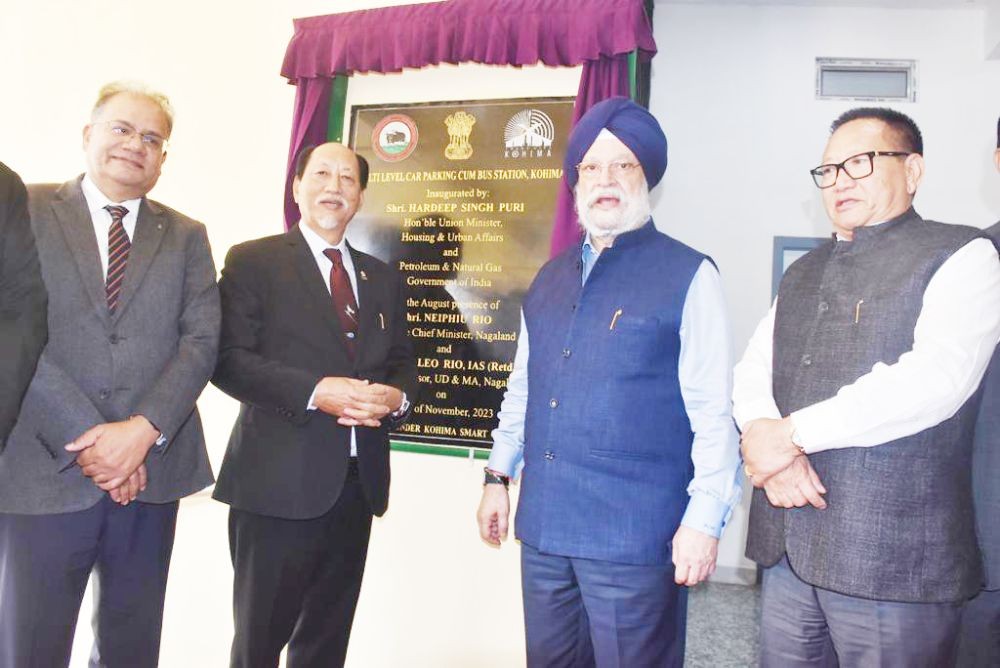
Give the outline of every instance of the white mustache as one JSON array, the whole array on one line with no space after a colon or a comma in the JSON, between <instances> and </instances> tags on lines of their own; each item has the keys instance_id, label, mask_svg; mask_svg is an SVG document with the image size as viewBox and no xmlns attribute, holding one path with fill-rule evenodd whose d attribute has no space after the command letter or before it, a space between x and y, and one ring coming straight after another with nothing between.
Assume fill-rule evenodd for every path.
<instances>
[{"instance_id":1,"label":"white mustache","mask_svg":"<svg viewBox=\"0 0 1000 668\"><path fill-rule=\"evenodd\" d=\"M621 202L627 201L627 197L622 189L618 187L610 186L612 187L605 187L594 191L587 196L585 203L588 208L593 206L600 199L604 197L612 197L617 199Z\"/></svg>"}]
</instances>

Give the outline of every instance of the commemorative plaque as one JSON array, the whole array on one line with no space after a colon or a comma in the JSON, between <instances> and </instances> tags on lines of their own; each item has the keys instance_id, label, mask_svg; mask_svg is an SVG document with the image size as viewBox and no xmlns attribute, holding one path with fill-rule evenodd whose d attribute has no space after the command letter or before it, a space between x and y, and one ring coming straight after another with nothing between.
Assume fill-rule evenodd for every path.
<instances>
[{"instance_id":1,"label":"commemorative plaque","mask_svg":"<svg viewBox=\"0 0 1000 668\"><path fill-rule=\"evenodd\" d=\"M573 98L532 99L353 107L351 146L370 163L370 176L358 222L349 228L350 243L398 268L406 284L407 323L417 359L420 393L413 399L413 416L392 438L399 441L442 446L488 448L518 342L521 300L535 274L548 257L551 229L573 109Z\"/></svg>"}]
</instances>

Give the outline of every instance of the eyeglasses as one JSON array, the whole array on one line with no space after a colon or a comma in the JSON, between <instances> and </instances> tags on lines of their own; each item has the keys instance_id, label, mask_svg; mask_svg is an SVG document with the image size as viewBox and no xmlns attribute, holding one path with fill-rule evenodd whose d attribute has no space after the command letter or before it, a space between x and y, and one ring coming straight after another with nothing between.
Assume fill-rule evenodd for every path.
<instances>
[{"instance_id":1,"label":"eyeglasses","mask_svg":"<svg viewBox=\"0 0 1000 668\"><path fill-rule=\"evenodd\" d=\"M839 163L821 165L809 171L816 185L821 189L825 189L835 185L841 169L851 178L856 180L868 177L873 173L874 165L874 158L879 156L896 157L904 157L910 155L910 152L889 151L870 151L852 156Z\"/></svg>"},{"instance_id":2,"label":"eyeglasses","mask_svg":"<svg viewBox=\"0 0 1000 668\"><path fill-rule=\"evenodd\" d=\"M600 163L593 162L581 163L575 166L581 179L586 179L590 180L598 178L602 173L606 166L609 171L611 176L616 179L631 175L640 167L638 163L626 161L615 161L605 165Z\"/></svg>"},{"instance_id":3,"label":"eyeglasses","mask_svg":"<svg viewBox=\"0 0 1000 668\"><path fill-rule=\"evenodd\" d=\"M107 125L111 135L125 142L130 141L134 136L138 135L143 146L156 152L167 150L168 140L154 133L140 133L134 128L127 124L117 121L103 121L94 123L91 125Z\"/></svg>"}]
</instances>

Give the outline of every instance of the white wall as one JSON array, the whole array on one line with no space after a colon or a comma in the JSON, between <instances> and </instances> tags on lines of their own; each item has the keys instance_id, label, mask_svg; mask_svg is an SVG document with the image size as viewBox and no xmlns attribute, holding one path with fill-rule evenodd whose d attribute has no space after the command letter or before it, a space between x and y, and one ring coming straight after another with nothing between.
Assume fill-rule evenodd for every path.
<instances>
[{"instance_id":1,"label":"white wall","mask_svg":"<svg viewBox=\"0 0 1000 668\"><path fill-rule=\"evenodd\" d=\"M918 102L892 105L914 118L923 132L928 173L914 205L924 217L983 227L1000 217L1000 179L992 163L1000 101L1000 62L986 60L983 43L984 10L910 10L773 6L657 4L654 13L655 35L659 49L653 68L651 107L667 131L670 161L655 213L659 227L714 257L721 270L731 315L737 356L741 354L755 325L767 310L770 298L773 236L824 236L830 232L819 194L806 170L819 163L831 121L844 110L864 103L815 100L815 57L916 59L918 63ZM750 564L741 558L745 538L745 506L735 517L721 548L720 565Z\"/></svg>"},{"instance_id":2,"label":"white wall","mask_svg":"<svg viewBox=\"0 0 1000 668\"><path fill-rule=\"evenodd\" d=\"M1000 60L1000 0L987 0L986 5L986 11L984 25L984 48L989 58L996 60Z\"/></svg>"}]
</instances>

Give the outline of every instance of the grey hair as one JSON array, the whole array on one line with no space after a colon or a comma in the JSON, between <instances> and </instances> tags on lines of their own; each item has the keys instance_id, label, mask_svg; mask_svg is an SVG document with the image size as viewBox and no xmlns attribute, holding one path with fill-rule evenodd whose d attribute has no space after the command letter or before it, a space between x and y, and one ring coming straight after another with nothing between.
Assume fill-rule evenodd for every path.
<instances>
[{"instance_id":1,"label":"grey hair","mask_svg":"<svg viewBox=\"0 0 1000 668\"><path fill-rule=\"evenodd\" d=\"M174 117L174 110L167 96L139 82L129 81L116 81L104 85L100 90L92 110L91 119L95 120L100 111L109 100L115 96L123 93L137 95L147 98L156 104L164 114L167 122L167 136L171 134Z\"/></svg>"}]
</instances>

